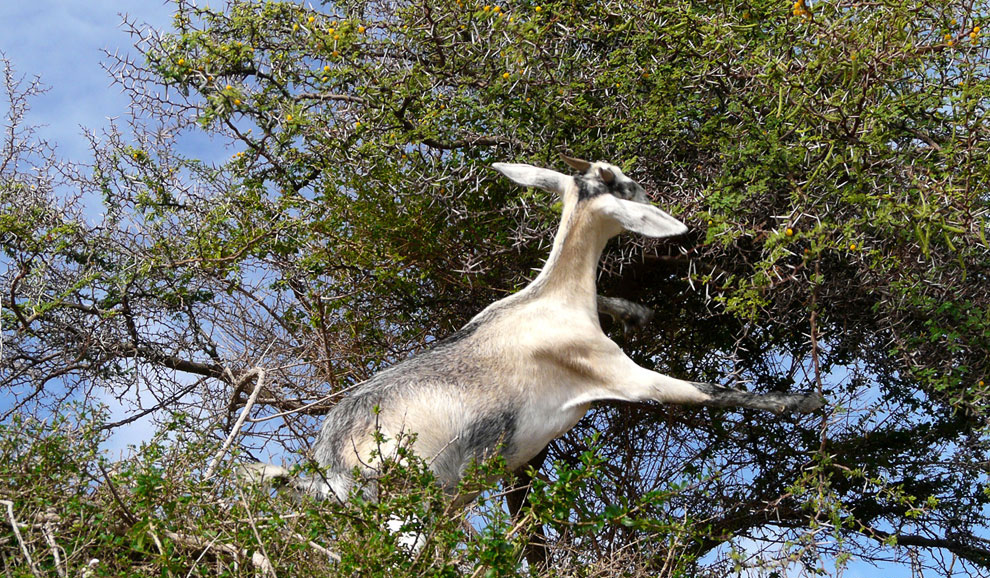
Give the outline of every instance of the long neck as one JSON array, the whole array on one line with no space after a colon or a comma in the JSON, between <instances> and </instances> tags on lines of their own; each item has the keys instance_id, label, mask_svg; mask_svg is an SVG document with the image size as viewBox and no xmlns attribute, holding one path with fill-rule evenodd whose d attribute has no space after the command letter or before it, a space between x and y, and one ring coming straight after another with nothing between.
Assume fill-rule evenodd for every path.
<instances>
[{"instance_id":1,"label":"long neck","mask_svg":"<svg viewBox=\"0 0 990 578\"><path fill-rule=\"evenodd\" d=\"M568 305L586 309L592 313L596 310L596 282L597 268L604 246L612 235L595 224L586 212L576 211L575 204L566 207L547 262L537 277L524 291L531 297L552 297Z\"/></svg>"}]
</instances>

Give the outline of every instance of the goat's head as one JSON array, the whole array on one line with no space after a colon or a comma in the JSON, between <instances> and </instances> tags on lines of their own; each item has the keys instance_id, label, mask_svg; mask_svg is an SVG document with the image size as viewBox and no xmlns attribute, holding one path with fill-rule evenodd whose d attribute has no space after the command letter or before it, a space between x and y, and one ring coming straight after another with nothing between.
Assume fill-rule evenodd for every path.
<instances>
[{"instance_id":1,"label":"goat's head","mask_svg":"<svg viewBox=\"0 0 990 578\"><path fill-rule=\"evenodd\" d=\"M493 163L493 168L521 186L536 187L558 194L563 202L565 216L575 211L587 211L593 219L600 220L609 238L626 230L650 237L665 237L678 235L687 231L687 227L678 220L650 203L642 186L623 174L619 167L603 162L590 162L561 155L565 163L583 174L574 177L551 170L525 164Z\"/></svg>"}]
</instances>

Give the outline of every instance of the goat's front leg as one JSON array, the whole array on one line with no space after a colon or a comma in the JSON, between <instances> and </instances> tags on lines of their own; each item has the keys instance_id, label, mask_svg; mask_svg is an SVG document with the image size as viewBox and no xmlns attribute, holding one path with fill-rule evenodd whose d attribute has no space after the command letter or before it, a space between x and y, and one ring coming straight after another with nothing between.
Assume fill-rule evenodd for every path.
<instances>
[{"instance_id":1,"label":"goat's front leg","mask_svg":"<svg viewBox=\"0 0 990 578\"><path fill-rule=\"evenodd\" d=\"M568 359L561 358L560 362L572 371L584 374L588 386L567 405L574 406L600 400L646 401L650 400L668 403L695 404L716 407L741 407L771 411L777 413L810 413L825 405L822 396L816 393L771 393L761 394L705 383L692 382L671 377L640 367L626 355L610 340L602 339L586 350L583 356L572 356Z\"/></svg>"}]
</instances>

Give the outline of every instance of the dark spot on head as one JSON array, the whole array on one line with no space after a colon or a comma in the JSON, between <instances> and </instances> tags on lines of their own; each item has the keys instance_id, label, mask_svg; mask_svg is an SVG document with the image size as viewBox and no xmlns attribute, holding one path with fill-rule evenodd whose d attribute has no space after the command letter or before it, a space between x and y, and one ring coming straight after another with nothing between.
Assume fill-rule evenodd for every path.
<instances>
[{"instance_id":1,"label":"dark spot on head","mask_svg":"<svg viewBox=\"0 0 990 578\"><path fill-rule=\"evenodd\" d=\"M596 177L581 176L576 178L578 189L578 201L589 199L602 194L610 194L621 199L641 202L645 201L645 194L636 181L617 175L613 182L607 183Z\"/></svg>"},{"instance_id":2,"label":"dark spot on head","mask_svg":"<svg viewBox=\"0 0 990 578\"><path fill-rule=\"evenodd\" d=\"M607 185L602 181L598 179L593 179L582 176L575 179L578 187L578 198L580 202L609 192Z\"/></svg>"}]
</instances>

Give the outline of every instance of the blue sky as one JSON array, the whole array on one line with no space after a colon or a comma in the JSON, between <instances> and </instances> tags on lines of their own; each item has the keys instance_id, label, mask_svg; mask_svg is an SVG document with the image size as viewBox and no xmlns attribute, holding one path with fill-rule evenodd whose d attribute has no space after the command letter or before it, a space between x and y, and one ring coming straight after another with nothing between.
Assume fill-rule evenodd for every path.
<instances>
[{"instance_id":1,"label":"blue sky","mask_svg":"<svg viewBox=\"0 0 990 578\"><path fill-rule=\"evenodd\" d=\"M132 20L159 28L168 27L171 21L171 6L158 0L0 0L0 50L12 64L17 76L27 79L38 77L50 91L30 101L31 108L25 123L38 127L38 136L56 147L61 159L84 163L91 161L84 131L100 133L108 125L110 118L127 116L129 99L116 88L100 64L107 60L104 51L134 53L131 37L121 28L122 14L129 14ZM130 443L149 438L152 432L149 419L137 421L109 441L106 450L122 450ZM109 396L104 399L116 418L124 417L125 408ZM6 103L0 100L0 115L6 115Z\"/></svg>"},{"instance_id":2,"label":"blue sky","mask_svg":"<svg viewBox=\"0 0 990 578\"><path fill-rule=\"evenodd\" d=\"M30 124L43 125L39 130L39 135L57 145L61 156L69 160L85 162L88 158L86 142L82 135L83 128L97 132L108 124L108 118L126 115L128 108L127 97L110 84L110 79L100 64L106 60L103 50L127 52L134 52L129 36L120 27L123 14L128 14L135 20L157 27L168 27L171 19L171 6L158 0L0 0L0 49L13 64L18 75L28 77L39 76L50 91L32 102L32 110L27 120ZM4 105L0 103L0 112L5 112Z\"/></svg>"}]
</instances>

